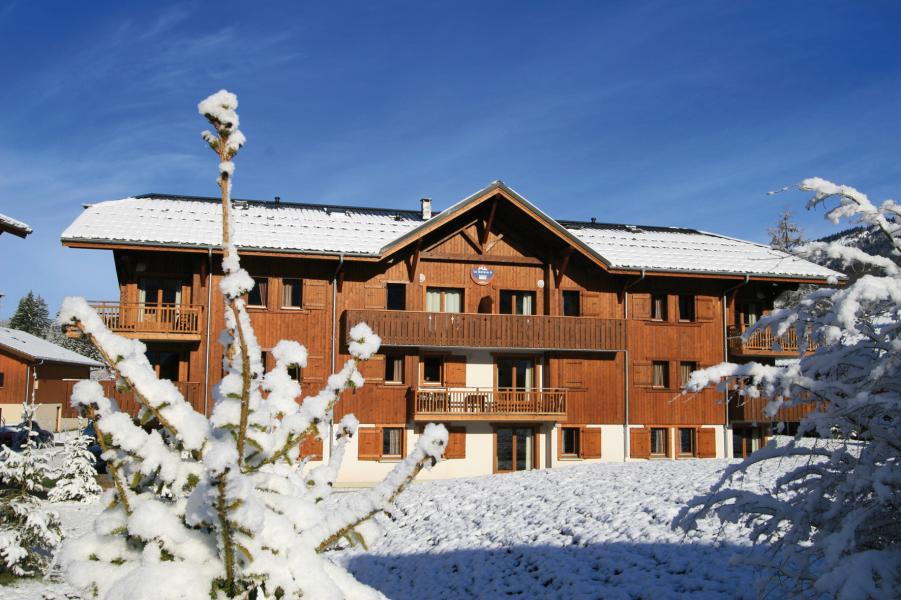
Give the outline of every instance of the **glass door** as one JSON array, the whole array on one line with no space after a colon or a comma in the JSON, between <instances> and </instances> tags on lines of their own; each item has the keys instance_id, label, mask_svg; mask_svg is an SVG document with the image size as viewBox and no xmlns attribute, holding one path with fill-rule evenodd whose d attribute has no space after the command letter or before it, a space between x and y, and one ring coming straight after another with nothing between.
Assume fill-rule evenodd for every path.
<instances>
[{"instance_id":1,"label":"glass door","mask_svg":"<svg viewBox=\"0 0 901 600\"><path fill-rule=\"evenodd\" d=\"M529 470L535 468L534 461L534 430L530 428L518 427L505 428L496 428L496 460L495 471L500 472L508 472Z\"/></svg>"}]
</instances>

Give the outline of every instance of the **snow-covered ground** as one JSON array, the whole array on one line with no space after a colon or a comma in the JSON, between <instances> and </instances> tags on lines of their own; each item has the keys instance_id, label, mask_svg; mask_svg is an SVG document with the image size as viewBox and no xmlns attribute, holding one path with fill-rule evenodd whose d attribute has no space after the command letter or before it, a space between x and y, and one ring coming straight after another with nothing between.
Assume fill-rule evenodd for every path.
<instances>
[{"instance_id":1,"label":"snow-covered ground","mask_svg":"<svg viewBox=\"0 0 901 600\"><path fill-rule=\"evenodd\" d=\"M332 554L359 579L395 600L479 598L684 598L755 598L755 568L730 562L734 555L752 550L739 527L708 520L702 530L689 536L670 529L670 522L685 501L708 488L728 462L711 460L685 460L583 465L571 468L423 483L414 486L402 495L392 519L383 519L384 530L366 549L354 548ZM33 581L0 589L0 600L77 598L64 583ZM85 505L57 505L67 535L77 535L86 529L100 509L99 504ZM773 480L772 470L744 483L754 489Z\"/></svg>"}]
</instances>

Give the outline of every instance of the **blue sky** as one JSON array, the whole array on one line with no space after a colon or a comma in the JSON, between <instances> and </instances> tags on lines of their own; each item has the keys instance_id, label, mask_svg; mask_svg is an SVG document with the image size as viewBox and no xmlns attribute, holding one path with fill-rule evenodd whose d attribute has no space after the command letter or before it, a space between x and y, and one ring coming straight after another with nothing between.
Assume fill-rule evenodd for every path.
<instances>
[{"instance_id":1,"label":"blue sky","mask_svg":"<svg viewBox=\"0 0 901 600\"><path fill-rule=\"evenodd\" d=\"M195 110L198 100L223 87L239 94L242 129L250 141L237 160L235 195L241 197L415 208L423 195L442 207L500 178L557 218L697 227L761 242L782 208L789 205L812 237L833 231L820 214L804 214L800 192L769 198L764 192L814 174L857 186L875 199L898 197L901 177L901 4L894 2L416 2L88 2L0 2L0 211L29 223L37 231L26 240L0 235L0 317L8 317L29 288L45 297L54 311L63 295L76 294L99 300L118 297L111 253L61 248L59 235L86 203L152 191L215 196L215 161L198 136L205 124Z\"/></svg>"}]
</instances>

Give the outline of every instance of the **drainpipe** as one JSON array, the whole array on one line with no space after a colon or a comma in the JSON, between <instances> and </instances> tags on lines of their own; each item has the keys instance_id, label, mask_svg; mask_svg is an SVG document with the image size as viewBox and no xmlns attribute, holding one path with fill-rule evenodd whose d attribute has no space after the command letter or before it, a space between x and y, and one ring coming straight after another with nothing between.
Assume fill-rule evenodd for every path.
<instances>
[{"instance_id":1,"label":"drainpipe","mask_svg":"<svg viewBox=\"0 0 901 600\"><path fill-rule=\"evenodd\" d=\"M206 318L205 353L204 393L204 414L209 416L209 371L210 349L211 310L212 290L212 246L208 247L208 273L207 284L208 292Z\"/></svg>"},{"instance_id":2,"label":"drainpipe","mask_svg":"<svg viewBox=\"0 0 901 600\"><path fill-rule=\"evenodd\" d=\"M727 312L727 303L729 294L748 284L750 279L750 275L746 273L744 277L744 281L728 288L723 293L722 315L723 319L723 362L728 361L728 335ZM726 435L730 428L729 415L729 393L727 388L724 392L725 417L724 418L724 457L728 457L729 441Z\"/></svg>"},{"instance_id":3,"label":"drainpipe","mask_svg":"<svg viewBox=\"0 0 901 600\"><path fill-rule=\"evenodd\" d=\"M330 374L335 373L337 353L337 278L343 266L345 254L342 251L339 255L339 261L332 278L332 305L331 309L332 341L332 345L330 361ZM334 437L333 430L334 422L333 413L329 417L329 451L330 457L332 450L332 442Z\"/></svg>"},{"instance_id":4,"label":"drainpipe","mask_svg":"<svg viewBox=\"0 0 901 600\"><path fill-rule=\"evenodd\" d=\"M628 344L626 339L624 354L624 440L623 444L624 452L624 462L628 461L629 451L629 404L630 396L629 373L630 375ZM628 330L628 326L627 322L629 317L628 289L636 285L646 278L646 270L642 268L639 278L625 285L623 289L624 315L626 323L625 326L626 337Z\"/></svg>"}]
</instances>

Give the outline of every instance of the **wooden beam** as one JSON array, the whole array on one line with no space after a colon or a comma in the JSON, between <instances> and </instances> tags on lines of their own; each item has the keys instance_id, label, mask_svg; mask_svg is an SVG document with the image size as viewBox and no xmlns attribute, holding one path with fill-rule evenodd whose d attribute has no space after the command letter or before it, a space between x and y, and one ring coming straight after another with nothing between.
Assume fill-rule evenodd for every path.
<instances>
[{"instance_id":1,"label":"wooden beam","mask_svg":"<svg viewBox=\"0 0 901 600\"><path fill-rule=\"evenodd\" d=\"M487 219L486 219L480 236L479 243L482 252L485 253L484 246L492 227L498 204L498 198L496 195L492 202Z\"/></svg>"},{"instance_id":2,"label":"wooden beam","mask_svg":"<svg viewBox=\"0 0 901 600\"><path fill-rule=\"evenodd\" d=\"M421 260L451 262L484 263L508 264L529 265L541 267L544 263L540 259L531 257L519 256L502 256L472 255L453 253L443 253L423 252Z\"/></svg>"},{"instance_id":3,"label":"wooden beam","mask_svg":"<svg viewBox=\"0 0 901 600\"><path fill-rule=\"evenodd\" d=\"M572 247L567 247L564 251L562 256L561 261L556 273L555 278L555 286L559 288L562 282L562 279L566 272L570 258L572 254Z\"/></svg>"},{"instance_id":4,"label":"wooden beam","mask_svg":"<svg viewBox=\"0 0 901 600\"><path fill-rule=\"evenodd\" d=\"M413 283L416 271L417 270L422 252L422 237L417 242L415 249L412 255L406 260L408 269L408 278L410 283Z\"/></svg>"},{"instance_id":5,"label":"wooden beam","mask_svg":"<svg viewBox=\"0 0 901 600\"><path fill-rule=\"evenodd\" d=\"M484 253L490 252L491 249L499 242L504 238L504 234L502 233L498 235L499 236L484 248Z\"/></svg>"}]
</instances>

